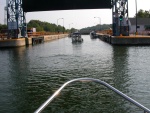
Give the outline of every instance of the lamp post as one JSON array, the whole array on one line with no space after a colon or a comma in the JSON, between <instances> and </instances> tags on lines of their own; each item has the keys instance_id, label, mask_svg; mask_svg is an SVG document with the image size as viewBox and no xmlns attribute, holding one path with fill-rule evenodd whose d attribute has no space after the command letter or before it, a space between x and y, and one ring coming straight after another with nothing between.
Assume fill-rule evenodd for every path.
<instances>
[{"instance_id":1,"label":"lamp post","mask_svg":"<svg viewBox=\"0 0 150 113\"><path fill-rule=\"evenodd\" d=\"M136 10L136 35L137 33L137 0L135 0Z\"/></svg>"},{"instance_id":2,"label":"lamp post","mask_svg":"<svg viewBox=\"0 0 150 113\"><path fill-rule=\"evenodd\" d=\"M94 23L94 27L95 25L94 29L91 30L96 32L96 29L97 23Z\"/></svg>"},{"instance_id":3,"label":"lamp post","mask_svg":"<svg viewBox=\"0 0 150 113\"><path fill-rule=\"evenodd\" d=\"M70 29L70 25L74 23L70 23L69 25L69 29Z\"/></svg>"},{"instance_id":4,"label":"lamp post","mask_svg":"<svg viewBox=\"0 0 150 113\"><path fill-rule=\"evenodd\" d=\"M63 35L64 33L64 18L62 18L63 20Z\"/></svg>"},{"instance_id":5,"label":"lamp post","mask_svg":"<svg viewBox=\"0 0 150 113\"><path fill-rule=\"evenodd\" d=\"M69 25L69 29L70 29L70 25L74 23L70 23Z\"/></svg>"},{"instance_id":6,"label":"lamp post","mask_svg":"<svg viewBox=\"0 0 150 113\"><path fill-rule=\"evenodd\" d=\"M101 18L99 17L93 17L95 18L99 18L100 26L100 31L101 29Z\"/></svg>"},{"instance_id":7,"label":"lamp post","mask_svg":"<svg viewBox=\"0 0 150 113\"><path fill-rule=\"evenodd\" d=\"M63 19L64 18L60 18L58 19L57 20L57 30L59 34L58 24L58 20Z\"/></svg>"}]
</instances>

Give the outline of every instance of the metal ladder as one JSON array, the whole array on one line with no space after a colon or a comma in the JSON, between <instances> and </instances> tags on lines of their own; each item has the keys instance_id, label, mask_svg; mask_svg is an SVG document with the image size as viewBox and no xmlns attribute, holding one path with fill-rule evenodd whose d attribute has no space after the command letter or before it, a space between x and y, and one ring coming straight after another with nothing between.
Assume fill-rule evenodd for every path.
<instances>
[{"instance_id":1,"label":"metal ladder","mask_svg":"<svg viewBox=\"0 0 150 113\"><path fill-rule=\"evenodd\" d=\"M74 79L67 82L62 85L56 92L43 103L34 113L41 113L44 109L57 95L69 84L73 82L79 81L84 82L95 82L97 83L105 86L113 91L128 101L140 108L145 112L143 113L150 113L150 109L147 108L133 99L123 93L110 85L107 83L98 79L88 78L76 78L78 79Z\"/></svg>"}]
</instances>

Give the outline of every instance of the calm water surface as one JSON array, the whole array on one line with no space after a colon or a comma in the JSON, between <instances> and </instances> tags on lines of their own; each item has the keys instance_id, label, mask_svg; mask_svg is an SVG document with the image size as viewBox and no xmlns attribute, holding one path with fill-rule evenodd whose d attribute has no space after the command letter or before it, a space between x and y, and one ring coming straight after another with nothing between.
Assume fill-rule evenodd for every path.
<instances>
[{"instance_id":1,"label":"calm water surface","mask_svg":"<svg viewBox=\"0 0 150 113\"><path fill-rule=\"evenodd\" d=\"M150 46L113 46L101 41L98 39L94 40L90 39L91 38L87 35L83 36L84 42L82 43L73 44L70 38L66 38L57 40L50 42L33 46L25 47L14 48L4 49L0 49L0 113L32 113L55 91L65 82L72 79L76 78L87 77L99 79L105 81L142 104L150 109ZM103 86L93 83L83 83L77 82L72 84L71 84L63 90L61 94L42 112L45 113L143 113L143 111L126 101L119 96Z\"/></svg>"}]
</instances>

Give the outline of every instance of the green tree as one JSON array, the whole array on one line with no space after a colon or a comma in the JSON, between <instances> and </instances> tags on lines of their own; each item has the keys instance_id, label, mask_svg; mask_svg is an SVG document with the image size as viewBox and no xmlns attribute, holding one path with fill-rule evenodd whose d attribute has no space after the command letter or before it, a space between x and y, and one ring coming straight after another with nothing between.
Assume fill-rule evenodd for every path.
<instances>
[{"instance_id":1,"label":"green tree","mask_svg":"<svg viewBox=\"0 0 150 113\"><path fill-rule=\"evenodd\" d=\"M150 18L150 11L146 11L145 9L145 11L141 9L137 12L137 18ZM136 17L136 13L135 16L133 17Z\"/></svg>"},{"instance_id":2,"label":"green tree","mask_svg":"<svg viewBox=\"0 0 150 113\"><path fill-rule=\"evenodd\" d=\"M38 20L32 20L28 23L28 27L29 29L33 27L36 28L37 31L42 31L51 32L55 32L59 30L61 32L65 31L65 28L62 28L64 27L59 25L58 27L56 24L54 24L46 22L42 22Z\"/></svg>"},{"instance_id":3,"label":"green tree","mask_svg":"<svg viewBox=\"0 0 150 113\"><path fill-rule=\"evenodd\" d=\"M0 31L3 29L7 29L7 25L0 24Z\"/></svg>"}]
</instances>

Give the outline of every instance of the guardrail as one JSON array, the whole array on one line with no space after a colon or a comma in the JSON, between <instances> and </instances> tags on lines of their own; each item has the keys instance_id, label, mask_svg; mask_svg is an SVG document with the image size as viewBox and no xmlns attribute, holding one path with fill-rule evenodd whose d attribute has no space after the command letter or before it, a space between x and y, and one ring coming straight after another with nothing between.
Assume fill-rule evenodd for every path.
<instances>
[{"instance_id":1,"label":"guardrail","mask_svg":"<svg viewBox=\"0 0 150 113\"><path fill-rule=\"evenodd\" d=\"M43 111L45 107L51 102L52 102L52 101L65 87L69 84L73 82L79 81L84 82L95 82L99 84L103 85L110 89L122 97L126 100L130 102L140 108L144 110L144 113L150 113L150 109L147 108L133 99L123 93L117 89L113 87L107 83L98 79L88 78L77 78L79 79L74 79L67 82L62 85L55 93L42 104L34 113L38 113L42 112L42 109Z\"/></svg>"}]
</instances>

